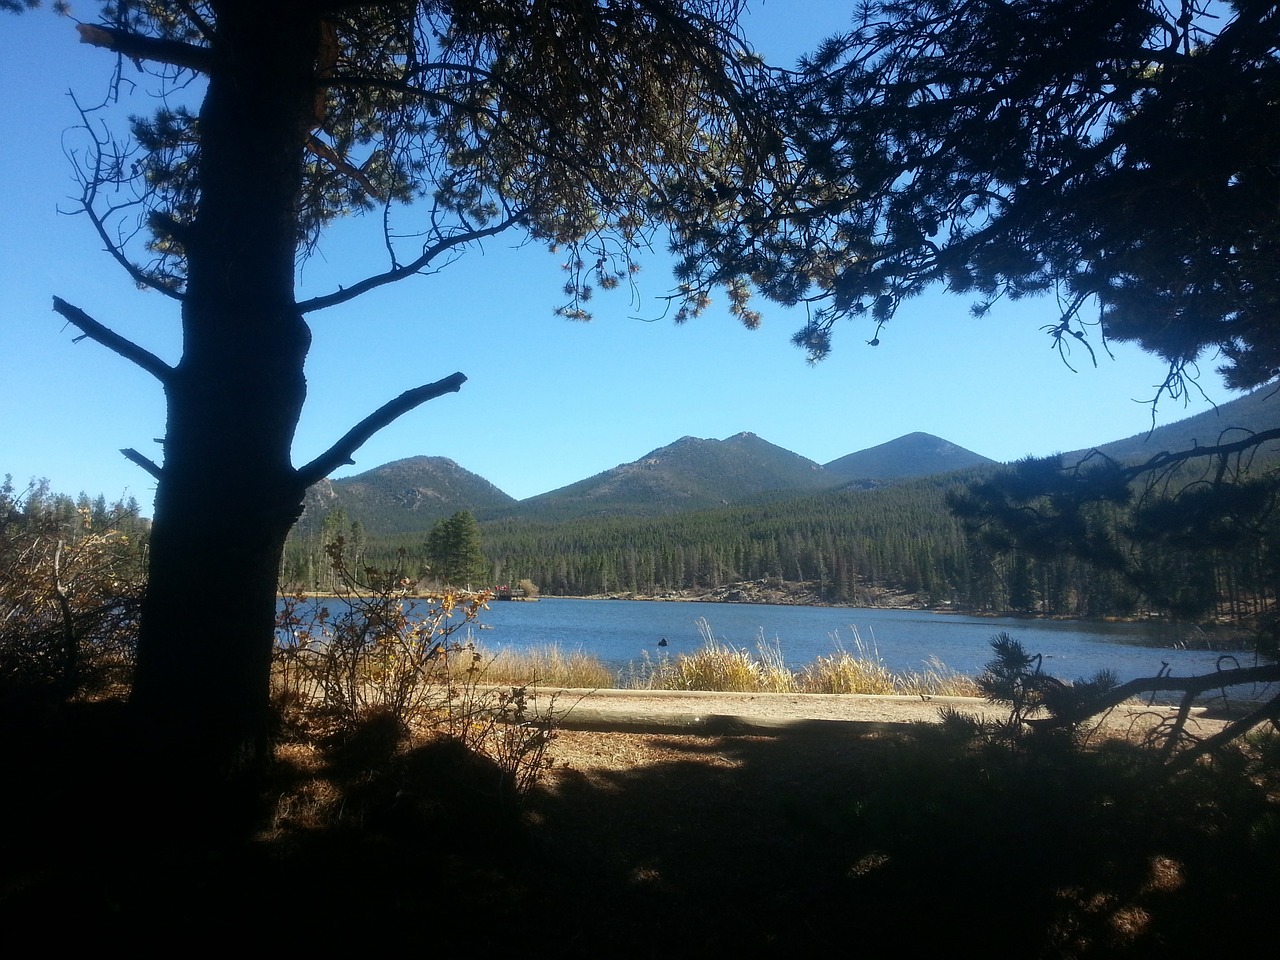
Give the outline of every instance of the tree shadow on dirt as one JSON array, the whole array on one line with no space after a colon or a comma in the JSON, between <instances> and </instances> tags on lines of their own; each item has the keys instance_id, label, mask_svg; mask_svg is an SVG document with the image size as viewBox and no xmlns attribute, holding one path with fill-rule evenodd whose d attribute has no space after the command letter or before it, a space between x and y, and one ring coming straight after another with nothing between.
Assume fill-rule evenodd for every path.
<instances>
[{"instance_id":1,"label":"tree shadow on dirt","mask_svg":"<svg viewBox=\"0 0 1280 960\"><path fill-rule=\"evenodd\" d=\"M1240 762L1167 783L1156 781L1150 757L1122 744L1090 754L986 745L934 726L876 738L798 735L682 741L688 758L628 771L562 776L543 805L546 821L541 834L551 876L571 878L577 887L561 892L582 922L566 931L579 946L615 940L656 956L673 949L776 944L818 950L887 943L959 954L998 951L1010 956L1164 956L1192 948L1255 947L1265 936L1248 911L1264 909L1280 877L1277 808ZM732 767L707 763L707 755L728 758Z\"/></svg>"},{"instance_id":2,"label":"tree shadow on dirt","mask_svg":"<svg viewBox=\"0 0 1280 960\"><path fill-rule=\"evenodd\" d=\"M396 948L672 957L726 949L851 950L879 945L1013 956L1167 956L1255 949L1266 940L1264 919L1280 880L1280 828L1275 757L1230 756L1169 783L1157 779L1151 758L1124 744L1089 752L1000 746L940 726L872 736L799 733L738 737L661 737L663 762L612 771L556 770L523 809L513 802L495 766L448 743L405 744L390 736L318 757L281 753L252 834L220 838L199 827L208 810L196 798L164 793L163 771L153 771L142 791L138 771L112 754L118 711L83 706L43 733L9 741L0 840L0 914L13 938L30 931L51 945L256 944L295 951Z\"/></svg>"}]
</instances>

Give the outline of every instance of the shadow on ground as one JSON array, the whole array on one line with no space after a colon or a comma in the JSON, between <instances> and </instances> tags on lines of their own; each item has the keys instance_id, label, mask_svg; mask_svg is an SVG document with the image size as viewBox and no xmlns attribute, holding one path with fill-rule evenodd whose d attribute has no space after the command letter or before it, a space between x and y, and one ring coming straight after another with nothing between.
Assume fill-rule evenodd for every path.
<instances>
[{"instance_id":1,"label":"shadow on ground","mask_svg":"<svg viewBox=\"0 0 1280 960\"><path fill-rule=\"evenodd\" d=\"M949 955L1160 957L1256 950L1274 939L1267 920L1280 879L1280 826L1275 757L1234 755L1170 783L1156 777L1149 758L1122 744L1086 754L993 746L938 727L877 736L661 737L661 762L619 771L556 771L522 809L513 803L495 766L444 743L397 748L393 740L308 763L282 752L253 837L230 839L202 827L210 812L200 799L166 791L163 770L142 771L118 757L119 708L106 703L62 712L41 728L9 731L0 835L0 917L13 943L31 935L47 946L222 947L324 950L397 948L668 957L725 949L855 950L875 946L944 950Z\"/></svg>"}]
</instances>

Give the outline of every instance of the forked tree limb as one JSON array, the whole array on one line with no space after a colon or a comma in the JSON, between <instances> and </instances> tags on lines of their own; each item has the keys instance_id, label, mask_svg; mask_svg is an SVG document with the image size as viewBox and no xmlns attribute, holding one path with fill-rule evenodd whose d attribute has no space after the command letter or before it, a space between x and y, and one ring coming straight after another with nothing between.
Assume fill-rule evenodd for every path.
<instances>
[{"instance_id":1,"label":"forked tree limb","mask_svg":"<svg viewBox=\"0 0 1280 960\"><path fill-rule=\"evenodd\" d=\"M1183 693L1163 755L1169 762L1168 768L1172 773L1184 769L1198 758L1230 742L1266 720L1280 723L1280 696L1275 696L1250 713L1229 724L1218 733L1179 753L1174 753L1189 715L1195 697L1208 691L1250 684L1280 684L1280 663L1216 671L1212 673L1180 678L1165 675L1137 679L1115 687L1104 695L1052 716L1026 719L1028 725L1044 729L1054 729L1075 725L1115 708L1131 697L1158 692L1176 691Z\"/></svg>"},{"instance_id":2,"label":"forked tree limb","mask_svg":"<svg viewBox=\"0 0 1280 960\"><path fill-rule=\"evenodd\" d=\"M445 394L457 392L466 381L466 376L459 372L438 381L409 390L380 407L357 424L325 452L296 471L298 478L306 487L314 484L339 467L353 462L352 455L369 438L401 416L422 404Z\"/></svg>"},{"instance_id":3,"label":"forked tree limb","mask_svg":"<svg viewBox=\"0 0 1280 960\"><path fill-rule=\"evenodd\" d=\"M347 302L371 290L403 279L423 270L442 254L475 241L485 239L499 234L518 222L522 213L516 213L489 227L471 230L439 241L425 248L421 256L406 264L364 279L348 287L340 287L338 291L301 302L296 306L304 314Z\"/></svg>"},{"instance_id":4,"label":"forked tree limb","mask_svg":"<svg viewBox=\"0 0 1280 960\"><path fill-rule=\"evenodd\" d=\"M1144 462L1126 467L1122 470L1122 475L1127 479L1135 479L1149 473L1191 460L1206 457L1224 457L1245 452L1262 444L1280 439L1280 428L1274 428L1250 434L1241 440L1204 446L1197 444L1187 449L1174 452L1167 451L1156 454Z\"/></svg>"},{"instance_id":5,"label":"forked tree limb","mask_svg":"<svg viewBox=\"0 0 1280 960\"><path fill-rule=\"evenodd\" d=\"M1170 764L1170 772L1177 772L1187 768L1202 756L1235 739L1268 719L1274 724L1280 724L1280 694L1267 701L1253 711L1227 725L1220 731L1178 754Z\"/></svg>"},{"instance_id":6,"label":"forked tree limb","mask_svg":"<svg viewBox=\"0 0 1280 960\"><path fill-rule=\"evenodd\" d=\"M1251 683L1264 684L1280 682L1280 663L1250 667L1227 669L1189 677L1174 677L1166 675L1136 679L1112 688L1105 695L1081 704L1075 709L1065 711L1052 717L1036 718L1026 721L1032 725L1050 728L1079 723L1122 704L1127 699L1144 694L1173 691L1192 697L1214 689L1233 687Z\"/></svg>"},{"instance_id":7,"label":"forked tree limb","mask_svg":"<svg viewBox=\"0 0 1280 960\"><path fill-rule=\"evenodd\" d=\"M174 372L173 368L141 346L111 330L88 315L81 309L55 296L53 300L53 309L70 323L82 331L83 336L74 339L90 338L147 371L163 384L168 384Z\"/></svg>"}]
</instances>

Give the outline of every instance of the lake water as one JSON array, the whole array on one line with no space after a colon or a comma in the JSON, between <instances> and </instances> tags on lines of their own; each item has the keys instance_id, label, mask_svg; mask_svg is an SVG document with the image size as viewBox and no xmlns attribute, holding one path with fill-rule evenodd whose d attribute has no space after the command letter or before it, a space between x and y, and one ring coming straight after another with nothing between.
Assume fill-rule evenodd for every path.
<instances>
[{"instance_id":1,"label":"lake water","mask_svg":"<svg viewBox=\"0 0 1280 960\"><path fill-rule=\"evenodd\" d=\"M787 666L797 669L840 648L855 652L855 633L893 671L904 672L926 668L931 657L960 673L976 676L990 658L990 636L1005 630L1030 652L1044 654L1044 671L1068 681L1087 676L1107 667L1123 680L1155 675L1166 661L1176 677L1212 671L1221 654L1201 649L1178 649L1180 645L1202 636L1194 627L1145 624L1118 624L975 617L917 611L708 603L587 600L545 598L538 602L493 602L481 616L482 629L473 631L474 640L489 648L557 645L566 652L582 650L616 670L644 656L673 655L697 649L704 642L697 623L704 618L717 639L755 651L758 641L778 642ZM1249 662L1249 655L1240 653L1241 664Z\"/></svg>"}]
</instances>

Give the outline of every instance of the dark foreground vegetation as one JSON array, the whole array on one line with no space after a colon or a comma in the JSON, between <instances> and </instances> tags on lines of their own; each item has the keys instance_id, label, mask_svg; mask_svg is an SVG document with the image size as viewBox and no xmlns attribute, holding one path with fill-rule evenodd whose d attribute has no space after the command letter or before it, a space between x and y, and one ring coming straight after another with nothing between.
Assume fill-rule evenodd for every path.
<instances>
[{"instance_id":1,"label":"dark foreground vegetation","mask_svg":"<svg viewBox=\"0 0 1280 960\"><path fill-rule=\"evenodd\" d=\"M196 940L217 949L253 943L275 950L430 948L474 952L553 949L562 955L684 956L735 948L834 950L861 943L969 955L1084 957L1250 954L1267 941L1261 922L1280 879L1280 746L1273 724L1213 745L1176 726L1161 728L1151 743L1090 740L1066 708L1075 702L1011 638L999 638L981 689L1010 707L1008 723L985 724L958 716L890 732L784 730L769 736L678 736L560 730L526 687L488 688L476 655L449 637L481 612L482 596L448 591L405 615L406 582L376 571L353 573L333 550L332 574L354 609L350 615L286 605L274 662L273 752L252 786L193 790L183 757L148 751L126 699L133 647L118 640L128 618L88 619L32 575L65 550L67 532L40 497L6 511L4 662L26 665L4 676L0 729L0 921L15 943L35 937L66 949L169 948ZM97 552L90 585L113 569L121 589L130 585L128 556ZM1114 691L1104 677L1072 688L1094 704ZM82 668L68 686L64 641L70 629Z\"/></svg>"},{"instance_id":2,"label":"dark foreground vegetation","mask_svg":"<svg viewBox=\"0 0 1280 960\"><path fill-rule=\"evenodd\" d=\"M829 950L858 944L1032 957L1251 955L1270 939L1264 920L1280 879L1280 788L1275 735L1249 740L1171 779L1151 752L1125 742L1080 751L1058 743L1004 742L962 724L903 729L899 734L701 738L587 734L600 755L639 751L641 760L623 769L556 769L520 803L497 765L450 739L404 740L373 717L340 742L282 745L238 832L211 831L207 799L173 790L163 759L125 753L127 718L118 700L65 704L39 717L16 717L2 743L7 786L0 812L0 908L9 938L36 936L68 948L246 942L282 949L396 946L484 951L543 946L572 957L607 950L642 956L679 956L755 944Z\"/></svg>"}]
</instances>

